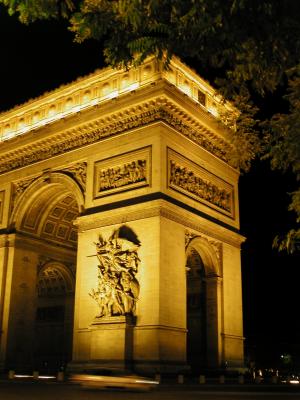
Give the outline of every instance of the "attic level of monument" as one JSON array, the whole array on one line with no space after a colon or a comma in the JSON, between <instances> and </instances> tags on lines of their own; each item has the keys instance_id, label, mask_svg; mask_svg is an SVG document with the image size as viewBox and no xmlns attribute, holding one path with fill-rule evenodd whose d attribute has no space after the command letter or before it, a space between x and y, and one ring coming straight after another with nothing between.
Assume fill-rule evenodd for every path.
<instances>
[{"instance_id":1,"label":"attic level of monument","mask_svg":"<svg viewBox=\"0 0 300 400\"><path fill-rule=\"evenodd\" d=\"M224 103L211 87L177 59L171 62L170 68L166 71L155 59L151 59L138 68L125 71L105 69L77 81L0 115L0 138L2 154L0 158L0 173L26 165L103 139L118 134L122 131L160 120L164 121L201 146L224 161L227 161L227 155L231 148L226 128L220 129L219 114L236 112L229 103ZM185 101L179 100L182 96L186 97ZM34 141L34 147L27 144ZM85 119L80 116L84 111ZM128 94L133 95L129 99Z\"/></svg>"},{"instance_id":2,"label":"attic level of monument","mask_svg":"<svg viewBox=\"0 0 300 400\"><path fill-rule=\"evenodd\" d=\"M108 367L126 368L143 373L191 371L198 373L204 369L239 368L243 366L243 339L240 248L244 239L239 233L238 170L229 165L228 156L231 149L230 130L220 122L219 115L226 113L236 115L236 110L222 100L210 86L177 59L171 60L170 69L165 70L152 58L137 68L128 71L107 69L95 73L0 115L0 370L42 370L45 363L54 373L63 365L74 371Z\"/></svg>"},{"instance_id":3,"label":"attic level of monument","mask_svg":"<svg viewBox=\"0 0 300 400\"><path fill-rule=\"evenodd\" d=\"M108 68L99 70L87 77L80 78L75 82L61 87L36 99L31 100L0 115L0 141L6 140L79 112L94 106L99 105L107 100L119 97L126 93L136 90L163 79L175 86L213 116L217 117L223 112L231 112L235 110L228 102L224 103L220 95L206 82L193 71L174 57L167 70L162 65L153 59L150 59L138 68L125 71Z\"/></svg>"}]
</instances>

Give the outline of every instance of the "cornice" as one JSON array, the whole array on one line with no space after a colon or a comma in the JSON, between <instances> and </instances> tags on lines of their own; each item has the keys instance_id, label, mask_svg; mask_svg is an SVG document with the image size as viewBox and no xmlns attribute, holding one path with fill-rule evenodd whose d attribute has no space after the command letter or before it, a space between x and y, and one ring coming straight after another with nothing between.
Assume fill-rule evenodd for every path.
<instances>
[{"instance_id":1,"label":"cornice","mask_svg":"<svg viewBox=\"0 0 300 400\"><path fill-rule=\"evenodd\" d=\"M202 234L215 239L220 242L225 242L236 247L240 247L241 243L245 241L244 237L238 233L232 231L214 223L210 222L203 218L201 218L201 223L197 222L198 218L196 220L194 214L187 211L183 212L174 205L163 206L161 213L161 216L170 219L183 225L187 228L196 232L196 235Z\"/></svg>"},{"instance_id":2,"label":"cornice","mask_svg":"<svg viewBox=\"0 0 300 400\"><path fill-rule=\"evenodd\" d=\"M204 235L219 242L224 242L239 248L245 240L245 237L222 226L212 222L202 217L196 217L196 219L194 214L164 200L153 200L147 204L145 203L138 205L123 207L118 214L116 210L110 211L106 211L78 217L75 222L78 227L78 231L79 235L88 230L98 229L104 226L108 226L118 224L124 224L133 221L148 218L158 217L158 216L166 218L182 225L187 229L192 231L195 236Z\"/></svg>"},{"instance_id":3,"label":"cornice","mask_svg":"<svg viewBox=\"0 0 300 400\"><path fill-rule=\"evenodd\" d=\"M64 153L73 150L98 142L111 137L126 133L130 130L161 121L172 127L181 134L227 163L227 154L231 147L225 137L219 134L213 121L209 126L209 118L204 112L204 124L202 115L197 118L181 105L180 99L176 99L170 92L170 85L162 81L152 90L147 89L147 94L139 92L136 96L132 94L131 104L126 107L126 98L120 103L108 106L108 110L97 111L98 117L94 116L88 118L82 113L78 122L78 116L75 127L71 122L67 128L60 125L60 129L41 130L41 135L36 134L33 140L27 140L25 135L14 143L2 143L0 157L0 174L8 172Z\"/></svg>"}]
</instances>

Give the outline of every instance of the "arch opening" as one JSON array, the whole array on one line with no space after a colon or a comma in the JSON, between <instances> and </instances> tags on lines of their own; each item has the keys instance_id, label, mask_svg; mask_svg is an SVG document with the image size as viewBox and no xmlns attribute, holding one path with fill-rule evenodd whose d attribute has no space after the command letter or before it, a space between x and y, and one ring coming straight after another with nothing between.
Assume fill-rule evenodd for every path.
<instances>
[{"instance_id":1,"label":"arch opening","mask_svg":"<svg viewBox=\"0 0 300 400\"><path fill-rule=\"evenodd\" d=\"M36 309L34 327L34 361L35 365L39 370L44 369L56 370L64 366L67 362L71 360L72 352L72 343L71 339L72 335L74 301L74 280L67 267L61 263L53 262L49 262L38 273L36 289L37 287Z\"/></svg>"},{"instance_id":2,"label":"arch opening","mask_svg":"<svg viewBox=\"0 0 300 400\"><path fill-rule=\"evenodd\" d=\"M80 213L80 206L76 193L64 178L60 183L58 173L56 181L48 182L38 181L28 187L18 200L13 217L16 230L12 282L12 292L15 298L11 302L11 319L9 323L9 337L7 363L17 371L31 371L35 369L41 372L56 372L70 361L72 357L73 322L77 245L77 228L73 223Z\"/></svg>"},{"instance_id":3,"label":"arch opening","mask_svg":"<svg viewBox=\"0 0 300 400\"><path fill-rule=\"evenodd\" d=\"M208 239L201 237L195 237L189 242L186 252L186 261L187 279L186 283L187 293L186 307L187 341L186 353L187 355L187 363L191 366L192 372L197 374L206 369L211 369L220 368L222 361L222 343L221 339L222 313L220 306L222 287L220 273L221 267L216 249L211 244Z\"/></svg>"},{"instance_id":4,"label":"arch opening","mask_svg":"<svg viewBox=\"0 0 300 400\"><path fill-rule=\"evenodd\" d=\"M187 361L194 373L199 372L200 368L207 367L207 346L206 327L207 323L206 308L206 293L205 270L203 262L198 252L193 248L191 248L187 257L186 265L187 273L187 343Z\"/></svg>"}]
</instances>

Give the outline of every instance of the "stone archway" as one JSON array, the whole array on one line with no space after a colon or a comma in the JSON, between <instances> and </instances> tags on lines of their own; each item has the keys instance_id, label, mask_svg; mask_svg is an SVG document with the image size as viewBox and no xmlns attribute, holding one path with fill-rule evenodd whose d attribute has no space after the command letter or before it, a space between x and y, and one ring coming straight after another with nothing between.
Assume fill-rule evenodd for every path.
<instances>
[{"instance_id":1,"label":"stone archway","mask_svg":"<svg viewBox=\"0 0 300 400\"><path fill-rule=\"evenodd\" d=\"M218 114L224 112L236 115L236 110L228 103L223 103L214 89L178 59L173 58L167 71L151 57L136 69L124 70L104 69L11 110L0 117L0 196L0 369L14 368L18 365L27 366L32 372L34 340L33 330L38 303L37 286L41 266L54 262L61 264L75 275L76 262L76 303L74 317L74 340L72 365L75 369L109 365L123 365L129 356L124 350L128 332L132 332L132 365L138 372L178 372L186 368L186 305L184 232L191 230L188 252L192 246L197 259L195 270L201 270L205 298L206 352L207 366L218 367L223 357L229 368L240 367L243 361L243 338L240 247L244 239L239 233L238 183L239 171L231 166L227 157L231 142L227 127L220 124ZM100 234L106 239L123 224L127 224L137 235L141 244L138 253L140 261L137 278L140 283L139 294L134 299L137 314L132 327L119 335L117 330L128 323L114 324L114 336L118 338L119 348L111 337L110 327L104 342L104 331L96 328L97 304L90 295L92 289L97 287L98 271L95 246ZM123 294L128 312L133 303ZM218 243L222 244L222 257L218 257ZM79 234L76 240L75 218Z\"/></svg>"},{"instance_id":2,"label":"stone archway","mask_svg":"<svg viewBox=\"0 0 300 400\"><path fill-rule=\"evenodd\" d=\"M186 251L187 291L187 361L194 372L198 372L202 369L220 367L222 361L221 356L222 352L221 347L221 286L220 261L220 246L217 250L207 238L195 236L188 244Z\"/></svg>"},{"instance_id":3,"label":"stone archway","mask_svg":"<svg viewBox=\"0 0 300 400\"><path fill-rule=\"evenodd\" d=\"M80 213L83 207L83 194L74 180L64 174L56 173L51 173L44 177L34 179L21 194L16 195L14 201L14 208L9 226L15 230L14 253L11 264L11 282L9 308L9 318L7 322L6 365L17 370L30 370L36 368L54 372L62 365L71 360L72 348L75 280L77 249L77 228L73 223Z\"/></svg>"},{"instance_id":4,"label":"stone archway","mask_svg":"<svg viewBox=\"0 0 300 400\"><path fill-rule=\"evenodd\" d=\"M37 292L34 337L34 357L35 365L39 370L44 369L56 369L65 365L72 358L72 341L75 285L73 274L66 265L55 261L50 261L38 268L37 285Z\"/></svg>"},{"instance_id":5,"label":"stone archway","mask_svg":"<svg viewBox=\"0 0 300 400\"><path fill-rule=\"evenodd\" d=\"M187 257L186 267L187 273L187 362L193 371L198 372L199 368L207 367L207 355L206 318L206 293L205 270L202 260L198 252L193 248L191 248Z\"/></svg>"},{"instance_id":6,"label":"stone archway","mask_svg":"<svg viewBox=\"0 0 300 400\"><path fill-rule=\"evenodd\" d=\"M82 212L84 208L84 197L82 191L76 181L65 174L57 172L52 172L38 178L34 178L28 181L21 181L13 194L12 211L9 223L10 228L12 229L20 230L25 215L29 209L34 207L38 208L40 204L45 211L47 207L51 207L58 194L62 197L65 193L71 195L76 202L78 208L78 212Z\"/></svg>"}]
</instances>

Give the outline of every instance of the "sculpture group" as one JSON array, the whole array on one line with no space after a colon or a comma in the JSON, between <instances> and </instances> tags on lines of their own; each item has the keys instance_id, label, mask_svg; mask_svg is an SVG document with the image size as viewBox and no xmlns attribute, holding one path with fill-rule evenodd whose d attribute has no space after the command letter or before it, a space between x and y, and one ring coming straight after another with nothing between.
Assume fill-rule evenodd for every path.
<instances>
[{"instance_id":1,"label":"sculpture group","mask_svg":"<svg viewBox=\"0 0 300 400\"><path fill-rule=\"evenodd\" d=\"M113 168L103 169L100 172L100 184L99 191L104 191L113 189L130 184L145 181L146 179L146 160L138 160L119 166Z\"/></svg>"},{"instance_id":2,"label":"sculpture group","mask_svg":"<svg viewBox=\"0 0 300 400\"><path fill-rule=\"evenodd\" d=\"M96 290L92 289L90 295L98 304L100 310L96 318L125 315L134 315L139 293L139 283L136 278L136 274L138 270L139 259L137 252L139 245L125 238L120 237L118 231L115 231L107 241L100 235L97 243L95 243L97 252L96 256L99 262L98 269L98 286Z\"/></svg>"},{"instance_id":3,"label":"sculpture group","mask_svg":"<svg viewBox=\"0 0 300 400\"><path fill-rule=\"evenodd\" d=\"M231 211L231 194L224 189L221 189L211 182L202 178L193 172L185 167L178 164L174 161L170 161L170 184L178 187L192 194L197 197L205 200L229 212Z\"/></svg>"}]
</instances>

